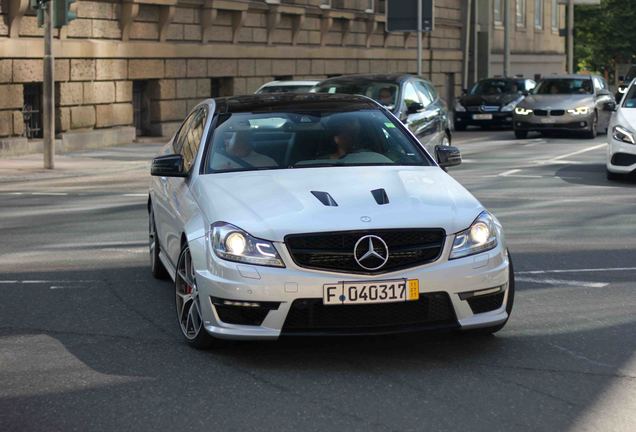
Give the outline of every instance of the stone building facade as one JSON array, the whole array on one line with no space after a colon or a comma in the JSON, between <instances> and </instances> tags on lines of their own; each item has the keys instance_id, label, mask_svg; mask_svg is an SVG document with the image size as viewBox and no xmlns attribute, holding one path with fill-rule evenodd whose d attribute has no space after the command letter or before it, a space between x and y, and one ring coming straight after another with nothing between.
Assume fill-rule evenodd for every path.
<instances>
[{"instance_id":1,"label":"stone building facade","mask_svg":"<svg viewBox=\"0 0 636 432\"><path fill-rule=\"evenodd\" d=\"M91 140L103 144L129 141L137 135L169 136L196 102L208 97L252 93L263 83L276 79L323 79L330 76L355 73L416 72L415 34L385 32L385 0L78 0L74 6L78 18L58 32L53 45L55 60L57 132L68 148L74 142ZM27 0L0 0L0 140L6 143L8 137L37 137L42 134L38 123L42 79L43 33ZM467 20L466 0L437 0L435 8L435 30L423 38L423 75L433 81L444 98L450 99L461 90ZM485 0L491 9L493 0Z\"/></svg>"}]
</instances>

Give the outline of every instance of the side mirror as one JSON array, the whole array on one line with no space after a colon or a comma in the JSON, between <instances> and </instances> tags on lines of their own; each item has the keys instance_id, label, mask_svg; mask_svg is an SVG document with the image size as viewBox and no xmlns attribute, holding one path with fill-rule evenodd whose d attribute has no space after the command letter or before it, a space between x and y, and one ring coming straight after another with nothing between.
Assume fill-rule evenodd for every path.
<instances>
[{"instance_id":1,"label":"side mirror","mask_svg":"<svg viewBox=\"0 0 636 432\"><path fill-rule=\"evenodd\" d=\"M608 101L603 104L603 109L606 111L616 111L617 106L615 101Z\"/></svg>"},{"instance_id":2,"label":"side mirror","mask_svg":"<svg viewBox=\"0 0 636 432\"><path fill-rule=\"evenodd\" d=\"M179 154L172 154L170 155L160 156L153 159L151 165L151 176L174 177L187 177L187 171L185 173L183 156Z\"/></svg>"},{"instance_id":3,"label":"side mirror","mask_svg":"<svg viewBox=\"0 0 636 432\"><path fill-rule=\"evenodd\" d=\"M435 149L436 149L436 154L439 166L445 168L460 165L462 161L460 150L456 147L452 146L441 146L437 145Z\"/></svg>"},{"instance_id":4,"label":"side mirror","mask_svg":"<svg viewBox=\"0 0 636 432\"><path fill-rule=\"evenodd\" d=\"M407 111L408 114L413 114L418 112L425 108L424 107L421 103L417 102L413 102L408 106Z\"/></svg>"}]
</instances>

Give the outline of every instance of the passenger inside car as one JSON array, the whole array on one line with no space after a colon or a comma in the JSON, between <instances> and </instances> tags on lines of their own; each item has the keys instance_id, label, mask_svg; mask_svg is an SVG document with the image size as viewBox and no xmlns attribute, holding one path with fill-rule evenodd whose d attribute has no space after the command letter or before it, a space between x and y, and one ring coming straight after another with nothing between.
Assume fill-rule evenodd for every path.
<instances>
[{"instance_id":1,"label":"passenger inside car","mask_svg":"<svg viewBox=\"0 0 636 432\"><path fill-rule=\"evenodd\" d=\"M274 167L279 166L272 158L254 151L250 142L251 136L250 131L240 131L236 132L227 132L224 136L224 151L216 152L213 156L211 162L213 170L227 170L241 168L251 168Z\"/></svg>"},{"instance_id":2,"label":"passenger inside car","mask_svg":"<svg viewBox=\"0 0 636 432\"><path fill-rule=\"evenodd\" d=\"M392 90L388 87L384 87L382 88L381 88L378 95L380 103L385 106L393 106L395 102L394 101L394 95Z\"/></svg>"}]
</instances>

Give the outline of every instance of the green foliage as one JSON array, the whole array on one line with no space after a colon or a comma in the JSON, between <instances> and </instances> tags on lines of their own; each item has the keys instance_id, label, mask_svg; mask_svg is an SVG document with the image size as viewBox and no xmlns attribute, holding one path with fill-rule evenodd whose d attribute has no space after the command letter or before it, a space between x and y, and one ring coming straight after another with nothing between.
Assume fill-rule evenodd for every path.
<instances>
[{"instance_id":1,"label":"green foliage","mask_svg":"<svg viewBox=\"0 0 636 432\"><path fill-rule=\"evenodd\" d=\"M611 75L615 72L617 64L626 63L632 63L636 57L636 5L636 0L601 0L601 6L585 6L581 5L575 7L575 61L579 68L601 72L607 70Z\"/></svg>"}]
</instances>

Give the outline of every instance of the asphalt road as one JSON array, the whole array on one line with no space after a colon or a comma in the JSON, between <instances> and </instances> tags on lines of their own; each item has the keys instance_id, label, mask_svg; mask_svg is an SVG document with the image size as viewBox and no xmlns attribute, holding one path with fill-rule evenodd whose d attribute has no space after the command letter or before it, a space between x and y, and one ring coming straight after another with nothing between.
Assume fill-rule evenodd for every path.
<instances>
[{"instance_id":1,"label":"asphalt road","mask_svg":"<svg viewBox=\"0 0 636 432\"><path fill-rule=\"evenodd\" d=\"M158 146L141 145L77 154L65 158L65 166L82 165L84 170L0 177L0 431L196 430L261 431L422 431L453 430L488 431L636 431L636 181L609 182L604 178L605 137L589 140L570 137L514 140L511 132L468 132L455 135L466 163L450 172L502 220L516 268L517 294L513 316L504 330L490 339L450 335L287 340L274 343L235 343L216 351L198 352L183 344L175 318L172 284L153 280L148 269L146 202L148 161Z\"/></svg>"}]
</instances>

